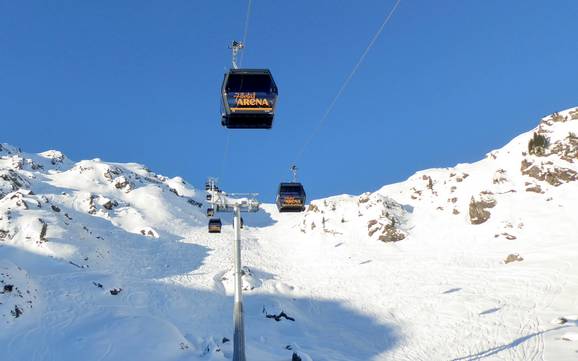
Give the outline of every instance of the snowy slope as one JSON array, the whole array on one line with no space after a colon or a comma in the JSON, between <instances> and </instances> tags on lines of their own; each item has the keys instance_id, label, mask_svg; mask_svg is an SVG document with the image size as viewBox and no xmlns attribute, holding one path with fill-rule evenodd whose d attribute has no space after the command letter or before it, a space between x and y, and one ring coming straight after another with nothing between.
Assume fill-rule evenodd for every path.
<instances>
[{"instance_id":1,"label":"snowy slope","mask_svg":"<svg viewBox=\"0 0 578 361\"><path fill-rule=\"evenodd\" d=\"M578 108L543 118L537 128L520 136L479 162L419 172L406 181L358 196L343 195L313 201L302 214L279 214L273 205L264 205L261 212L244 216L243 249L247 347L249 361L290 360L295 352L304 360L578 360L578 149ZM232 229L229 215L224 216L223 234L206 234L204 194L179 177L168 179L137 164L115 164L95 159L75 163L56 150L32 155L6 144L0 144L0 323L1 360L229 360L232 350ZM529 152L528 143L535 133L549 138L549 145ZM206 175L200 175L194 183L201 183Z\"/></svg>"}]
</instances>

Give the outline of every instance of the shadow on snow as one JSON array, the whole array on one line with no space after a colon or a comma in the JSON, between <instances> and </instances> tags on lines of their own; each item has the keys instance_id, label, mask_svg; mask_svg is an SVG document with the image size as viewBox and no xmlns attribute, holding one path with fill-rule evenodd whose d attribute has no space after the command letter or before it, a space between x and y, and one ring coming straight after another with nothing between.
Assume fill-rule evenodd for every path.
<instances>
[{"instance_id":1,"label":"shadow on snow","mask_svg":"<svg viewBox=\"0 0 578 361\"><path fill-rule=\"evenodd\" d=\"M32 279L39 285L39 296L35 312L31 311L22 318L31 317L33 322L26 322L0 333L0 343L3 347L3 360L37 359L66 361L87 360L155 360L230 360L231 342L223 344L223 337L232 340L232 297L213 290L191 288L171 282L147 279L137 270L120 275L105 274L111 270L79 269L56 259L4 246L0 250L0 256L28 269ZM399 340L398 332L390 325L381 323L336 301L285 295L252 292L245 292L245 323L248 359L252 361L289 361L294 350L316 361L367 361L395 347ZM117 280L124 290L116 297L107 292L113 283L100 288L91 283L98 277L105 283ZM283 319L278 322L265 315L284 312L296 321ZM192 270L199 267L203 257L185 262L189 267L173 267Z\"/></svg>"}]
</instances>

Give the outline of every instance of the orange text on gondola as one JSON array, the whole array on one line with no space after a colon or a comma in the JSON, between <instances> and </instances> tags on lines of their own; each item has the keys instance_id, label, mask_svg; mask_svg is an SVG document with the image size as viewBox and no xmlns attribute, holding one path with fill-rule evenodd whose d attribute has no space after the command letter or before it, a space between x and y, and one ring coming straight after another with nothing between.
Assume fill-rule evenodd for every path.
<instances>
[{"instance_id":1,"label":"orange text on gondola","mask_svg":"<svg viewBox=\"0 0 578 361\"><path fill-rule=\"evenodd\" d=\"M255 92L251 93L234 93L235 102L236 106L261 106L270 107L268 99L264 98L257 98Z\"/></svg>"},{"instance_id":2,"label":"orange text on gondola","mask_svg":"<svg viewBox=\"0 0 578 361\"><path fill-rule=\"evenodd\" d=\"M283 202L284 204L291 205L301 205L302 203L300 199L296 198L285 198Z\"/></svg>"}]
</instances>

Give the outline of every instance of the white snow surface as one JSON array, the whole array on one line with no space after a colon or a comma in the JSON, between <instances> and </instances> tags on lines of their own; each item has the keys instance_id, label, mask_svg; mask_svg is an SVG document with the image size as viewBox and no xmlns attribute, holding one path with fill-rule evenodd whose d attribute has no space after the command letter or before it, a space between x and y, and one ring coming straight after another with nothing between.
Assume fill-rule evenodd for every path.
<instances>
[{"instance_id":1,"label":"white snow surface","mask_svg":"<svg viewBox=\"0 0 578 361\"><path fill-rule=\"evenodd\" d=\"M259 213L245 214L242 244L247 360L252 361L290 361L294 352L305 361L432 360L578 360L578 181L571 175L578 170L578 159L572 149L578 129L578 109L571 109L543 118L537 128L520 136L479 162L418 172L407 180L361 196L343 195L312 201L305 213L278 213L274 205L265 204ZM0 147L0 360L89 360L231 360L233 322L232 215L223 215L223 234L207 234L204 194L179 177L169 178L153 173L142 165L111 163L97 159L74 162L56 150L31 155L5 143ZM535 131L550 138L549 150L542 156L528 154L528 143ZM470 201L485 203L489 218L480 224L471 224ZM206 175L199 174L194 183L202 184ZM521 172L535 166L533 176ZM282 312L290 318L274 318Z\"/></svg>"}]
</instances>

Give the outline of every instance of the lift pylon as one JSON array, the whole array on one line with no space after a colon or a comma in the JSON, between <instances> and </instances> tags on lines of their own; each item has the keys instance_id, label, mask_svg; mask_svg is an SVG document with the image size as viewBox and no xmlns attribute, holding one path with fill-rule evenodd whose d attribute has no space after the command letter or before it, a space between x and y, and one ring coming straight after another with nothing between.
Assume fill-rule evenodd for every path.
<instances>
[{"instance_id":1,"label":"lift pylon","mask_svg":"<svg viewBox=\"0 0 578 361\"><path fill-rule=\"evenodd\" d=\"M234 330L233 361L246 361L245 352L244 319L243 315L242 290L242 276L241 249L241 212L258 212L260 204L256 193L240 194L228 194L219 189L215 178L209 178L205 187L207 194L207 200L211 204L211 208L216 212L234 212L234 268L235 282L234 305Z\"/></svg>"}]
</instances>

